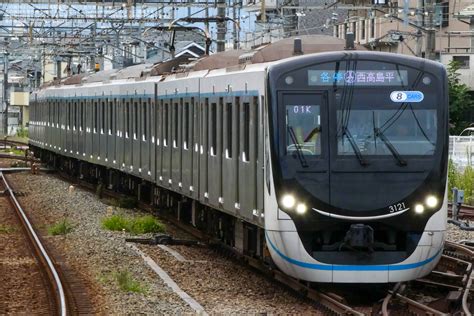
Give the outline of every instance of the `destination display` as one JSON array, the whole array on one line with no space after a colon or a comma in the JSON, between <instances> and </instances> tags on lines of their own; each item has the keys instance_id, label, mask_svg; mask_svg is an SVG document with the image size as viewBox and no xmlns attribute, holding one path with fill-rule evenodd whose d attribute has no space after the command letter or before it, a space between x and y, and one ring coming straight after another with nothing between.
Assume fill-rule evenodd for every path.
<instances>
[{"instance_id":1,"label":"destination display","mask_svg":"<svg viewBox=\"0 0 474 316\"><path fill-rule=\"evenodd\" d=\"M379 70L368 70L346 71L338 71L338 72L326 70L308 70L308 85L313 86L340 84L346 84L358 86L392 86L407 85L408 81L408 71L406 70L395 71Z\"/></svg>"}]
</instances>

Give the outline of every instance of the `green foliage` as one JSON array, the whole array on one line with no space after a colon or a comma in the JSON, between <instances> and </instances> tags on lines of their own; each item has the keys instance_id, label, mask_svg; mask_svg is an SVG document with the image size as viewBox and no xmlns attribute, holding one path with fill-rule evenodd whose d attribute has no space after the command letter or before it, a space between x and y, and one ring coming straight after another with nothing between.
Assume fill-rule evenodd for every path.
<instances>
[{"instance_id":1,"label":"green foliage","mask_svg":"<svg viewBox=\"0 0 474 316\"><path fill-rule=\"evenodd\" d=\"M73 230L73 226L72 225L67 219L63 219L63 220L55 224L48 228L48 234L53 236L60 235L64 235L71 232Z\"/></svg>"},{"instance_id":2,"label":"green foliage","mask_svg":"<svg viewBox=\"0 0 474 316\"><path fill-rule=\"evenodd\" d=\"M449 200L452 200L452 189L455 187L459 189L464 190L464 204L474 205L473 187L474 185L474 170L471 166L467 166L462 172L457 170L455 165L450 159L448 167L448 196Z\"/></svg>"},{"instance_id":3,"label":"green foliage","mask_svg":"<svg viewBox=\"0 0 474 316\"><path fill-rule=\"evenodd\" d=\"M113 231L125 231L134 234L156 233L165 231L165 226L157 220L157 219L150 215L136 217L132 218L128 218L121 215L113 215L102 220L102 228Z\"/></svg>"},{"instance_id":4,"label":"green foliage","mask_svg":"<svg viewBox=\"0 0 474 316\"><path fill-rule=\"evenodd\" d=\"M134 280L131 275L128 271L121 271L114 273L114 277L121 290L125 292L144 293L146 292L146 288L142 285L141 285L139 281Z\"/></svg>"},{"instance_id":5,"label":"green foliage","mask_svg":"<svg viewBox=\"0 0 474 316\"><path fill-rule=\"evenodd\" d=\"M458 70L460 69L460 64L453 60L448 65L449 97L450 98L449 105L449 113L451 126L450 131L450 135L459 135L462 131L464 129L469 126L470 122L465 121L466 111L474 107L474 102L469 93L469 89L467 85L460 82Z\"/></svg>"},{"instance_id":6,"label":"green foliage","mask_svg":"<svg viewBox=\"0 0 474 316\"><path fill-rule=\"evenodd\" d=\"M15 231L15 229L13 227L5 225L0 224L0 234L9 234Z\"/></svg>"},{"instance_id":7,"label":"green foliage","mask_svg":"<svg viewBox=\"0 0 474 316\"><path fill-rule=\"evenodd\" d=\"M28 138L29 136L28 131L29 130L23 127L19 127L21 128L17 129L16 136L22 138Z\"/></svg>"},{"instance_id":8,"label":"green foliage","mask_svg":"<svg viewBox=\"0 0 474 316\"><path fill-rule=\"evenodd\" d=\"M118 205L119 207L124 208L131 209L136 207L138 203L137 199L133 197L121 197L118 201Z\"/></svg>"}]
</instances>

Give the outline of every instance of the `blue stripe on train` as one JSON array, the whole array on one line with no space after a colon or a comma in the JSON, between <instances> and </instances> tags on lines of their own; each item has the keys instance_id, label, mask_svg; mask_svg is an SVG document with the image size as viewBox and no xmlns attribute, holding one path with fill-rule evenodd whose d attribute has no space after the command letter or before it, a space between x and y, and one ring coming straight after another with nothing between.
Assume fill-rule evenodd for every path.
<instances>
[{"instance_id":1,"label":"blue stripe on train","mask_svg":"<svg viewBox=\"0 0 474 316\"><path fill-rule=\"evenodd\" d=\"M393 265L332 265L309 263L297 260L289 257L282 253L272 242L266 232L266 238L268 242L271 246L278 254L282 258L290 263L300 267L317 270L334 271L394 271L407 270L417 268L427 264L435 259L441 253L442 249L441 249L433 256L425 260L419 262L407 264Z\"/></svg>"}]
</instances>

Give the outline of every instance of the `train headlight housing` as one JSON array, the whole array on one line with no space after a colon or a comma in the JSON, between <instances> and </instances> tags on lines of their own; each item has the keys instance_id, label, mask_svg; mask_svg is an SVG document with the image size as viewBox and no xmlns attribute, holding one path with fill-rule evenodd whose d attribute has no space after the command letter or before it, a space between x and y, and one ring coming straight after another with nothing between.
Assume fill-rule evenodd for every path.
<instances>
[{"instance_id":1,"label":"train headlight housing","mask_svg":"<svg viewBox=\"0 0 474 316\"><path fill-rule=\"evenodd\" d=\"M427 197L425 202L428 207L433 208L437 206L438 204L438 200L434 195L433 197L432 195Z\"/></svg>"},{"instance_id":2,"label":"train headlight housing","mask_svg":"<svg viewBox=\"0 0 474 316\"><path fill-rule=\"evenodd\" d=\"M303 203L299 203L296 208L296 212L299 214L303 214L306 213L307 209L307 206Z\"/></svg>"},{"instance_id":3,"label":"train headlight housing","mask_svg":"<svg viewBox=\"0 0 474 316\"><path fill-rule=\"evenodd\" d=\"M415 206L415 211L417 214L421 214L423 213L425 208L424 207L422 204L418 204L416 205Z\"/></svg>"},{"instance_id":4,"label":"train headlight housing","mask_svg":"<svg viewBox=\"0 0 474 316\"><path fill-rule=\"evenodd\" d=\"M293 208L296 202L296 201L293 195L289 194L286 194L282 197L281 202L283 206L283 207L288 209Z\"/></svg>"}]
</instances>

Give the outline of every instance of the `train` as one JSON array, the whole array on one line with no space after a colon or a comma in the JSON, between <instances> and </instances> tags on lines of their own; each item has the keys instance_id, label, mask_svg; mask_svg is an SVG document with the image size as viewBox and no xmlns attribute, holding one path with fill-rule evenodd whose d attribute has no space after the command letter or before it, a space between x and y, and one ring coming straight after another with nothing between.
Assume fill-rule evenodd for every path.
<instances>
[{"instance_id":1,"label":"train","mask_svg":"<svg viewBox=\"0 0 474 316\"><path fill-rule=\"evenodd\" d=\"M335 283L391 283L419 278L431 272L442 255L447 219L448 89L446 71L442 64L420 58L372 51L336 38L319 35L285 39L250 51L236 50L213 54L199 59L173 59L153 65L137 65L123 69L76 75L45 85L30 94L30 145L36 156L60 169L113 190L133 194L140 200L167 210L175 217L206 232L241 253L255 257L297 279L310 282Z\"/></svg>"}]
</instances>

